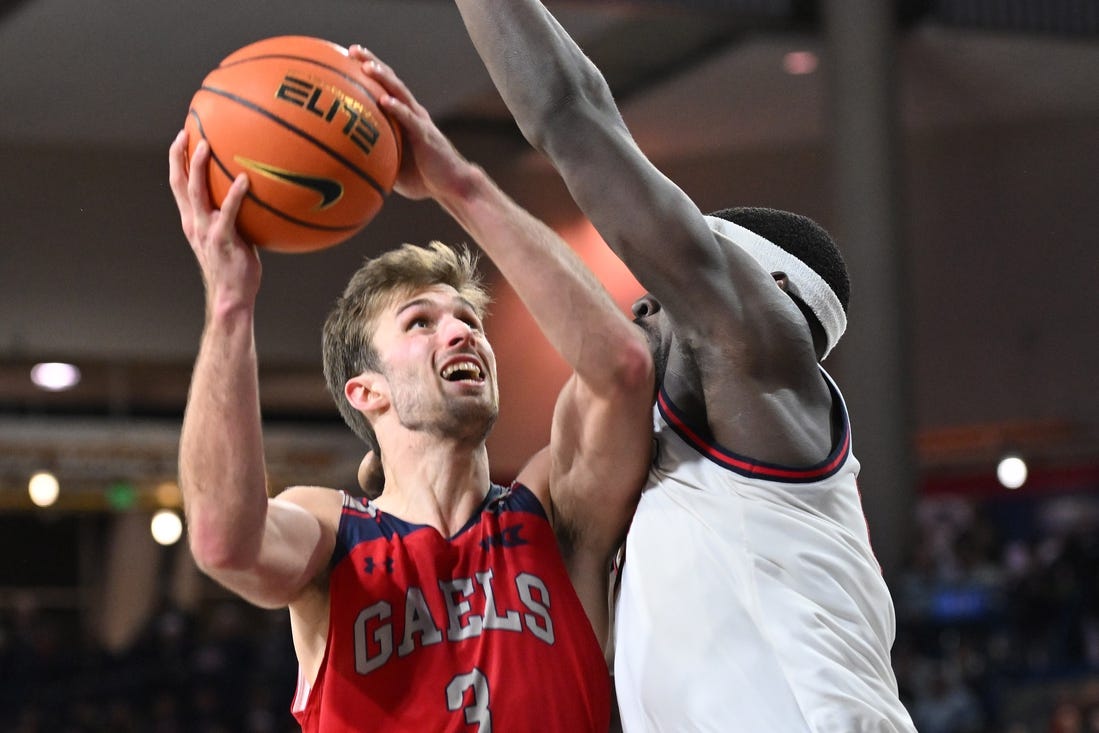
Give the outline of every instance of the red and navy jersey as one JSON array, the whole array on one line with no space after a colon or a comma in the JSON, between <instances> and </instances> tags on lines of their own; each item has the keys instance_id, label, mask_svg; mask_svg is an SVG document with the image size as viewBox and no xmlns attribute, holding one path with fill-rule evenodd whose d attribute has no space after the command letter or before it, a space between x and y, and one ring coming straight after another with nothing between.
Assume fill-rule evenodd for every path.
<instances>
[{"instance_id":1,"label":"red and navy jersey","mask_svg":"<svg viewBox=\"0 0 1099 733\"><path fill-rule=\"evenodd\" d=\"M292 711L306 732L317 731L502 732L577 733L608 730L610 715L609 675L600 646L567 575L552 528L538 499L523 485L493 486L477 513L454 537L444 537L433 527L409 523L345 495L330 572L330 618L325 657L313 685L300 682Z\"/></svg>"}]
</instances>

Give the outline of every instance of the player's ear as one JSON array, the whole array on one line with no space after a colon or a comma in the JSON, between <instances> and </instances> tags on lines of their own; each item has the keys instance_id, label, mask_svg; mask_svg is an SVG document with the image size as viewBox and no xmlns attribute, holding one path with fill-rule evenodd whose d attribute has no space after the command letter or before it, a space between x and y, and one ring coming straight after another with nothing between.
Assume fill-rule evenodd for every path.
<instances>
[{"instance_id":1,"label":"player's ear","mask_svg":"<svg viewBox=\"0 0 1099 733\"><path fill-rule=\"evenodd\" d=\"M784 272L778 271L771 273L777 286L784 292L788 292L788 286L789 284L787 276Z\"/></svg>"},{"instance_id":2,"label":"player's ear","mask_svg":"<svg viewBox=\"0 0 1099 733\"><path fill-rule=\"evenodd\" d=\"M345 384L344 394L349 403L358 411L365 413L377 412L386 409L389 404L388 386L383 376L375 372L365 372L348 380Z\"/></svg>"}]
</instances>

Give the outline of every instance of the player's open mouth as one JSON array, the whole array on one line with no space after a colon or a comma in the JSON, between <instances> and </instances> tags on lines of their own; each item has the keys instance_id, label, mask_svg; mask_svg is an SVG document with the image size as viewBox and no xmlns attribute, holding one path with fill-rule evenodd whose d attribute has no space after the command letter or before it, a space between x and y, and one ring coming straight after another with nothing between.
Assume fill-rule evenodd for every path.
<instances>
[{"instance_id":1,"label":"player's open mouth","mask_svg":"<svg viewBox=\"0 0 1099 733\"><path fill-rule=\"evenodd\" d=\"M469 360L462 360L450 364L443 369L441 373L442 378L448 381L455 382L462 381L481 382L485 379L483 373L480 367L475 361Z\"/></svg>"}]
</instances>

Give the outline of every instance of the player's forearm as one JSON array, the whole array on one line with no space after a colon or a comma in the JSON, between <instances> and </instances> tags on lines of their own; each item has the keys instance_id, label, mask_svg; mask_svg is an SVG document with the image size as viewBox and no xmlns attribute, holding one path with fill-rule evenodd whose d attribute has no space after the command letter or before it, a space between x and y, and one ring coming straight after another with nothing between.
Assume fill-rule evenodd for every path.
<instances>
[{"instance_id":1,"label":"player's forearm","mask_svg":"<svg viewBox=\"0 0 1099 733\"><path fill-rule=\"evenodd\" d=\"M180 441L179 471L192 550L199 565L209 570L243 565L258 552L266 515L267 499L258 392L258 381L251 312L231 312L211 315L206 325L194 371Z\"/></svg>"},{"instance_id":2,"label":"player's forearm","mask_svg":"<svg viewBox=\"0 0 1099 733\"><path fill-rule=\"evenodd\" d=\"M626 127L603 75L538 0L456 0L469 34L502 97L529 142L547 156L563 178L571 194L605 240L647 290L662 298L687 292L698 285L694 273L717 266L712 240L694 203L644 157ZM667 257L670 250L683 254L683 259ZM694 228L683 226L689 218Z\"/></svg>"},{"instance_id":3,"label":"player's forearm","mask_svg":"<svg viewBox=\"0 0 1099 733\"><path fill-rule=\"evenodd\" d=\"M538 0L455 0L470 37L499 92L523 133L533 146L544 151L553 148L558 140L567 141L571 134L557 123L560 116L577 104L587 105L589 114L595 113L606 117L606 124L621 124L620 115L602 75L558 22Z\"/></svg>"},{"instance_id":4,"label":"player's forearm","mask_svg":"<svg viewBox=\"0 0 1099 733\"><path fill-rule=\"evenodd\" d=\"M651 365L648 349L640 332L627 318L580 258L556 233L513 201L479 168L471 167L471 174L459 194L440 202L478 243L516 292L552 345L591 389L598 391L631 389L645 380Z\"/></svg>"}]
</instances>

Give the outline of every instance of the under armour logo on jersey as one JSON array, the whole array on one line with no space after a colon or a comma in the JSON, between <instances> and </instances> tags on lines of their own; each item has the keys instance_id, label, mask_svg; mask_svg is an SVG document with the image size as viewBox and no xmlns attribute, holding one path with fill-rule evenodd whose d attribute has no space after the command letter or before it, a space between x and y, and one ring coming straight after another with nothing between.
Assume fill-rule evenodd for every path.
<instances>
[{"instance_id":1,"label":"under armour logo on jersey","mask_svg":"<svg viewBox=\"0 0 1099 733\"><path fill-rule=\"evenodd\" d=\"M365 572L372 575L375 569L378 567L373 557L369 556L365 558L363 568ZM394 562L391 557L386 557L383 563L384 568L386 573L393 573Z\"/></svg>"},{"instance_id":2,"label":"under armour logo on jersey","mask_svg":"<svg viewBox=\"0 0 1099 733\"><path fill-rule=\"evenodd\" d=\"M502 528L501 532L488 536L480 542L482 549L487 550L492 547L503 547L505 548L519 546L528 544L528 541L520 536L523 524L517 524Z\"/></svg>"}]
</instances>

